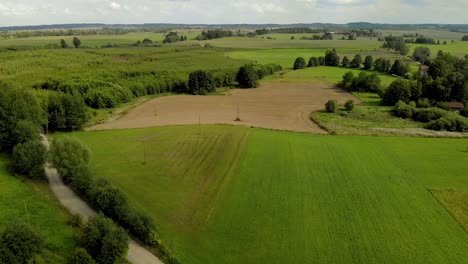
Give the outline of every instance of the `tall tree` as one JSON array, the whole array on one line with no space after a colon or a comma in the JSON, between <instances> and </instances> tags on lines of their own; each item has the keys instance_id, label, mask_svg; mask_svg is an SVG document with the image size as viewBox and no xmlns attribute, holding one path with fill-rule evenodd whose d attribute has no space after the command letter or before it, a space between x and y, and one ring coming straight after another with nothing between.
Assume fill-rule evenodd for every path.
<instances>
[{"instance_id":1,"label":"tall tree","mask_svg":"<svg viewBox=\"0 0 468 264\"><path fill-rule=\"evenodd\" d=\"M362 63L362 56L359 54L357 54L353 59L350 64L350 67L353 68L360 68Z\"/></svg>"},{"instance_id":2,"label":"tall tree","mask_svg":"<svg viewBox=\"0 0 468 264\"><path fill-rule=\"evenodd\" d=\"M304 58L302 57L297 57L295 61L293 67L294 70L302 69L306 68L306 62Z\"/></svg>"},{"instance_id":3,"label":"tall tree","mask_svg":"<svg viewBox=\"0 0 468 264\"><path fill-rule=\"evenodd\" d=\"M373 61L373 57L371 55L367 55L369 56L366 56L363 64L364 66L364 70L371 70L373 66L374 62Z\"/></svg>"},{"instance_id":4,"label":"tall tree","mask_svg":"<svg viewBox=\"0 0 468 264\"><path fill-rule=\"evenodd\" d=\"M75 48L79 48L81 46L81 42L79 38L78 37L74 37L73 40L73 44Z\"/></svg>"},{"instance_id":5,"label":"tall tree","mask_svg":"<svg viewBox=\"0 0 468 264\"><path fill-rule=\"evenodd\" d=\"M68 48L68 46L67 42L63 39L61 39L60 42L61 47L65 49L66 48Z\"/></svg>"},{"instance_id":6,"label":"tall tree","mask_svg":"<svg viewBox=\"0 0 468 264\"><path fill-rule=\"evenodd\" d=\"M327 50L325 57L325 65L330 66L338 66L340 63L340 58L337 54L336 50L334 49L332 50Z\"/></svg>"}]
</instances>

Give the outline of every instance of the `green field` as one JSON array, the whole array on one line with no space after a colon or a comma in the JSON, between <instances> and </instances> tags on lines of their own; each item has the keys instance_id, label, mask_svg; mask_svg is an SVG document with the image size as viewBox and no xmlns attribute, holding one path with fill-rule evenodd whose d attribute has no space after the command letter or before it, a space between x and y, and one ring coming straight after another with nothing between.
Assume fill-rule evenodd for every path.
<instances>
[{"instance_id":1,"label":"green field","mask_svg":"<svg viewBox=\"0 0 468 264\"><path fill-rule=\"evenodd\" d=\"M410 51L409 56L413 53L414 48L423 46L429 48L431 52L431 58L435 58L440 50L447 53L451 53L451 54L456 56L463 57L468 54L468 41L459 41L459 40L454 43L448 42L448 44L444 45L443 44L439 45L428 45L414 44L410 44Z\"/></svg>"},{"instance_id":2,"label":"green field","mask_svg":"<svg viewBox=\"0 0 468 264\"><path fill-rule=\"evenodd\" d=\"M55 263L60 264L65 262L65 258L69 256L73 251L75 246L74 234L72 228L66 224L67 214L60 209L59 203L55 200L50 192L46 183L36 183L26 182L13 176L7 171L6 164L3 155L0 160L0 232L4 229L6 225L15 222L19 222L28 223L28 214L30 224L35 231L45 240L45 249L42 255L46 263Z\"/></svg>"},{"instance_id":3,"label":"green field","mask_svg":"<svg viewBox=\"0 0 468 264\"><path fill-rule=\"evenodd\" d=\"M79 132L71 134L88 144L92 151L92 170L96 176L107 178L124 191L135 205L149 213L158 222L158 229L164 241L184 263L464 263L468 257L468 235L448 210L461 209L455 204L447 209L432 195L431 190L468 190L466 139L441 139L389 137L323 136L227 126L176 126L159 128L94 132Z\"/></svg>"},{"instance_id":4,"label":"green field","mask_svg":"<svg viewBox=\"0 0 468 264\"><path fill-rule=\"evenodd\" d=\"M332 84L336 84L343 80L342 78L345 73L351 71L356 77L362 71L360 70L340 67L332 67L322 66L320 67L316 67L299 70L293 70L289 71L282 75L277 75L265 78L264 82L327 82ZM387 86L397 78L387 74L377 73L381 80L382 86ZM371 72L365 72L370 74Z\"/></svg>"}]
</instances>

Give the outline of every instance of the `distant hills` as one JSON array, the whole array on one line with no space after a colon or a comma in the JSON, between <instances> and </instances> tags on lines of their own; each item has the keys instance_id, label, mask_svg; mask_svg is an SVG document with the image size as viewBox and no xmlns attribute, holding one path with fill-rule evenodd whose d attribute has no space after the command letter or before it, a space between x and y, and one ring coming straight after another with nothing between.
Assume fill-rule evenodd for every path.
<instances>
[{"instance_id":1,"label":"distant hills","mask_svg":"<svg viewBox=\"0 0 468 264\"><path fill-rule=\"evenodd\" d=\"M406 30L423 29L439 29L457 31L468 31L468 24L386 24L362 22L355 22L344 24L322 23L310 23L288 24L182 24L160 23L130 24L114 24L92 23L63 24L43 25L19 26L0 27L0 31L13 31L36 30L63 29L76 29L99 28L111 27L112 28L231 28L235 29L244 28L269 28L292 27L330 28L331 29L402 29Z\"/></svg>"}]
</instances>

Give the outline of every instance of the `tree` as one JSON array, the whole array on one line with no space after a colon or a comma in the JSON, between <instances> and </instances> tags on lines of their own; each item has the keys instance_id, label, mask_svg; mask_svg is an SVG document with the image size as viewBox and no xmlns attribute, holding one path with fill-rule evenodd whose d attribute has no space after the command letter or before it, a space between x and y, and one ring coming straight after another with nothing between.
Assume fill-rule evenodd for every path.
<instances>
[{"instance_id":1,"label":"tree","mask_svg":"<svg viewBox=\"0 0 468 264\"><path fill-rule=\"evenodd\" d=\"M40 253L42 249L43 245L43 240L34 232L30 226L22 223L15 223L6 227L6 228L0 235L0 263L17 264L21 264L28 263L28 261L32 259L34 255Z\"/></svg>"},{"instance_id":2,"label":"tree","mask_svg":"<svg viewBox=\"0 0 468 264\"><path fill-rule=\"evenodd\" d=\"M446 77L448 74L450 70L449 65L444 61L440 59L436 59L431 63L429 68L428 71L428 75L432 77L434 80L440 77Z\"/></svg>"},{"instance_id":3,"label":"tree","mask_svg":"<svg viewBox=\"0 0 468 264\"><path fill-rule=\"evenodd\" d=\"M409 71L409 66L405 64L403 64L400 60L396 59L390 70L390 73L393 74L398 75L396 76L406 77Z\"/></svg>"},{"instance_id":4,"label":"tree","mask_svg":"<svg viewBox=\"0 0 468 264\"><path fill-rule=\"evenodd\" d=\"M240 67L238 72L237 75L236 80L242 88L254 88L258 86L258 78L259 80L258 74L253 64L247 64L245 65Z\"/></svg>"},{"instance_id":5,"label":"tree","mask_svg":"<svg viewBox=\"0 0 468 264\"><path fill-rule=\"evenodd\" d=\"M295 61L293 67L294 70L302 69L306 68L306 62L304 58L302 57L297 57Z\"/></svg>"},{"instance_id":6,"label":"tree","mask_svg":"<svg viewBox=\"0 0 468 264\"><path fill-rule=\"evenodd\" d=\"M351 62L350 65L351 68L360 68L362 63L362 58L360 54L357 54Z\"/></svg>"},{"instance_id":7,"label":"tree","mask_svg":"<svg viewBox=\"0 0 468 264\"><path fill-rule=\"evenodd\" d=\"M87 252L95 259L97 263L108 264L112 264L116 261L124 257L128 249L128 236L124 230L116 225L109 219L102 215L98 215L89 219L89 220L84 229L80 243Z\"/></svg>"},{"instance_id":8,"label":"tree","mask_svg":"<svg viewBox=\"0 0 468 264\"><path fill-rule=\"evenodd\" d=\"M37 140L27 142L16 145L13 151L12 157L13 161L13 168L15 172L28 176L32 178L38 178L44 176L44 169L43 167L46 160L46 154L47 150L41 141Z\"/></svg>"},{"instance_id":9,"label":"tree","mask_svg":"<svg viewBox=\"0 0 468 264\"><path fill-rule=\"evenodd\" d=\"M337 54L336 50L334 49L332 50L327 50L325 57L325 65L330 66L338 66L340 62L340 58Z\"/></svg>"},{"instance_id":10,"label":"tree","mask_svg":"<svg viewBox=\"0 0 468 264\"><path fill-rule=\"evenodd\" d=\"M343 67L349 67L350 65L350 61L348 57L346 56L344 56L341 64Z\"/></svg>"},{"instance_id":11,"label":"tree","mask_svg":"<svg viewBox=\"0 0 468 264\"><path fill-rule=\"evenodd\" d=\"M373 61L373 57L371 55L367 55L369 56L366 56L363 64L364 66L364 70L371 70L373 66L374 62Z\"/></svg>"},{"instance_id":12,"label":"tree","mask_svg":"<svg viewBox=\"0 0 468 264\"><path fill-rule=\"evenodd\" d=\"M423 64L427 64L429 61L431 53L429 48L425 47L416 47L414 50L413 55L413 59Z\"/></svg>"},{"instance_id":13,"label":"tree","mask_svg":"<svg viewBox=\"0 0 468 264\"><path fill-rule=\"evenodd\" d=\"M15 88L10 85L0 82L0 150L8 152L11 152L14 146L19 143L23 143L35 137L37 137L40 123L41 123L42 110L38 104L35 98L30 91L23 89Z\"/></svg>"},{"instance_id":14,"label":"tree","mask_svg":"<svg viewBox=\"0 0 468 264\"><path fill-rule=\"evenodd\" d=\"M411 92L409 82L406 80L398 79L393 82L390 85L384 92L382 98L382 103L383 105L394 106L398 101L402 101L406 103L409 102L411 96Z\"/></svg>"},{"instance_id":15,"label":"tree","mask_svg":"<svg viewBox=\"0 0 468 264\"><path fill-rule=\"evenodd\" d=\"M51 93L48 98L47 105L47 124L48 130L57 131L70 131L79 130L87 122L88 118L86 105L83 97L79 94L63 93L59 92L57 93ZM93 95L97 95L93 92L100 92L96 90L92 90L88 95L87 100Z\"/></svg>"},{"instance_id":16,"label":"tree","mask_svg":"<svg viewBox=\"0 0 468 264\"><path fill-rule=\"evenodd\" d=\"M464 41L468 41L468 35L464 35L461 40ZM453 42L453 41L452 40L452 42Z\"/></svg>"},{"instance_id":17,"label":"tree","mask_svg":"<svg viewBox=\"0 0 468 264\"><path fill-rule=\"evenodd\" d=\"M169 32L166 36L164 40L163 39L163 43L174 43L179 41L180 39L180 37L179 37L177 32ZM145 43L144 40L143 43Z\"/></svg>"},{"instance_id":18,"label":"tree","mask_svg":"<svg viewBox=\"0 0 468 264\"><path fill-rule=\"evenodd\" d=\"M96 208L97 208L105 214L112 218L116 218L118 215L116 211L120 207L125 206L127 201L125 196L121 193L119 189L109 183L105 180L99 180L96 184L91 193L91 199Z\"/></svg>"},{"instance_id":19,"label":"tree","mask_svg":"<svg viewBox=\"0 0 468 264\"><path fill-rule=\"evenodd\" d=\"M70 264L96 264L96 263L93 259L88 253L85 249L81 248L77 248L74 253L69 259L67 263Z\"/></svg>"},{"instance_id":20,"label":"tree","mask_svg":"<svg viewBox=\"0 0 468 264\"><path fill-rule=\"evenodd\" d=\"M327 101L327 102L325 106L326 111L332 113L336 112L337 108L337 104L338 105L336 100L331 100Z\"/></svg>"},{"instance_id":21,"label":"tree","mask_svg":"<svg viewBox=\"0 0 468 264\"><path fill-rule=\"evenodd\" d=\"M79 48L81 46L81 42L79 38L78 37L74 37L73 40L73 44L75 48Z\"/></svg>"},{"instance_id":22,"label":"tree","mask_svg":"<svg viewBox=\"0 0 468 264\"><path fill-rule=\"evenodd\" d=\"M67 42L63 39L61 39L60 42L61 47L65 49L66 48L68 48L68 46Z\"/></svg>"},{"instance_id":23,"label":"tree","mask_svg":"<svg viewBox=\"0 0 468 264\"><path fill-rule=\"evenodd\" d=\"M87 169L89 164L90 158L90 152L88 148L83 144L75 138L66 137L62 139L55 139L51 147L50 152L50 160L52 164L58 171L63 178L66 183L72 182L77 175L80 175L83 171Z\"/></svg>"},{"instance_id":24,"label":"tree","mask_svg":"<svg viewBox=\"0 0 468 264\"><path fill-rule=\"evenodd\" d=\"M200 70L192 72L189 75L188 87L191 94L201 95L206 94L210 92L214 92L215 90L214 79L212 74L206 71Z\"/></svg>"},{"instance_id":25,"label":"tree","mask_svg":"<svg viewBox=\"0 0 468 264\"><path fill-rule=\"evenodd\" d=\"M319 66L320 62L319 64L318 58L314 57L311 57L309 60L307 67L315 67Z\"/></svg>"},{"instance_id":26,"label":"tree","mask_svg":"<svg viewBox=\"0 0 468 264\"><path fill-rule=\"evenodd\" d=\"M338 85L341 87L346 90L351 91L352 86L354 78L354 76L353 72L349 71L344 74L342 82Z\"/></svg>"}]
</instances>

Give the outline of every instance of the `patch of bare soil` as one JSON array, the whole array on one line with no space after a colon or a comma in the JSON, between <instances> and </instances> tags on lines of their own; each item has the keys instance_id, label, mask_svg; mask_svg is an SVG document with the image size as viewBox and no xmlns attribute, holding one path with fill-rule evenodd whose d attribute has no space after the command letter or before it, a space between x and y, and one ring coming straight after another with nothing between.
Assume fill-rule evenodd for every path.
<instances>
[{"instance_id":1,"label":"patch of bare soil","mask_svg":"<svg viewBox=\"0 0 468 264\"><path fill-rule=\"evenodd\" d=\"M194 96L186 95L162 97L153 99L134 108L121 118L110 122L91 127L87 130L102 130L136 128L173 125L194 124L231 124L290 131L316 133L328 133L308 118L311 112L323 109L326 102L331 99L337 100L341 104L350 99L360 102L356 97L328 83L269 83L255 89L235 89L222 96Z\"/></svg>"}]
</instances>

